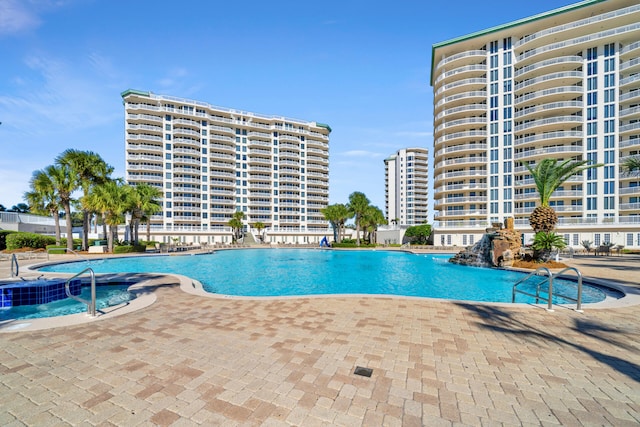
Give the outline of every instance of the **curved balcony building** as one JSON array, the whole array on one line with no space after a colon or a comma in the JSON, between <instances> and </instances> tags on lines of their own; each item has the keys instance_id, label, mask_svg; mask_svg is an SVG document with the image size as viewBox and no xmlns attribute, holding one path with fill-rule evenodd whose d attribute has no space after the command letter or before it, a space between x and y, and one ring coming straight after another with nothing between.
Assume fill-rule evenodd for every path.
<instances>
[{"instance_id":1,"label":"curved balcony building","mask_svg":"<svg viewBox=\"0 0 640 427\"><path fill-rule=\"evenodd\" d=\"M319 123L217 107L204 102L132 90L121 93L125 108L125 144L127 181L131 184L148 183L162 190L162 212L151 217L151 230L155 240L171 243L178 236L181 241L199 243L231 243L232 234L228 222L237 210L245 213L245 232L254 231L253 224L263 223L259 237L267 242L290 243L316 243L331 232L320 210L328 205L329 179L329 126Z\"/></svg>"},{"instance_id":2,"label":"curved balcony building","mask_svg":"<svg viewBox=\"0 0 640 427\"><path fill-rule=\"evenodd\" d=\"M435 241L451 245L467 246L478 240L488 226L512 216L517 227L532 237L528 217L540 200L528 168L545 158L586 160L604 165L567 180L552 196L551 203L559 217L558 229L569 245L578 247L583 239L599 244L609 242L630 247L640 247L640 177L624 172L624 160L640 154L640 6L636 0L586 0L568 6L433 45L431 79L434 96L434 219Z\"/></svg>"}]
</instances>

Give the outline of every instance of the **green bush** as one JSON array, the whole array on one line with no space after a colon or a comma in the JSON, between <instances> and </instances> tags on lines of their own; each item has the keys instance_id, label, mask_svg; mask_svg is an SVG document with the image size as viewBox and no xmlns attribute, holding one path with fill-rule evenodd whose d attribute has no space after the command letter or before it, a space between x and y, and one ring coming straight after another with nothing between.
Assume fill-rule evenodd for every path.
<instances>
[{"instance_id":1,"label":"green bush","mask_svg":"<svg viewBox=\"0 0 640 427\"><path fill-rule=\"evenodd\" d=\"M66 252L66 246L61 246L53 244L54 245L47 245L46 248L48 253L51 254L65 254Z\"/></svg>"},{"instance_id":2,"label":"green bush","mask_svg":"<svg viewBox=\"0 0 640 427\"><path fill-rule=\"evenodd\" d=\"M122 245L118 246L115 246L113 252L115 254L136 253L142 253L146 252L146 245Z\"/></svg>"},{"instance_id":3,"label":"green bush","mask_svg":"<svg viewBox=\"0 0 640 427\"><path fill-rule=\"evenodd\" d=\"M15 250L23 248L40 249L45 249L49 245L55 244L55 237L42 235L33 233L21 232L16 232L6 236L6 249L11 250Z\"/></svg>"},{"instance_id":4,"label":"green bush","mask_svg":"<svg viewBox=\"0 0 640 427\"><path fill-rule=\"evenodd\" d=\"M11 234L16 233L16 231L10 230L0 230L0 250L5 250L7 247L6 243L6 239L7 235Z\"/></svg>"},{"instance_id":5,"label":"green bush","mask_svg":"<svg viewBox=\"0 0 640 427\"><path fill-rule=\"evenodd\" d=\"M345 239L340 243L332 243L331 247L336 248L358 248L357 243L354 241L349 239ZM361 241L359 248L373 248L377 246L376 244L368 244Z\"/></svg>"}]
</instances>

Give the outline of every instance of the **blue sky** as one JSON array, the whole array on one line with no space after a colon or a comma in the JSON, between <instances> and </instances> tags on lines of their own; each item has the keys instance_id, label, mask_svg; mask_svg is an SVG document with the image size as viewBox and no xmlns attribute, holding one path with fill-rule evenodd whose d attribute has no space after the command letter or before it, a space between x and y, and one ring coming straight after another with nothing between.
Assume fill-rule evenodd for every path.
<instances>
[{"instance_id":1,"label":"blue sky","mask_svg":"<svg viewBox=\"0 0 640 427\"><path fill-rule=\"evenodd\" d=\"M205 101L214 105L329 124L333 130L330 141L330 203L346 202L351 191L363 191L377 207L384 209L384 159L398 149L417 146L432 149L432 94L429 82L432 44L573 3L569 0L541 0L531 3L510 0L412 1L387 2L373 1L246 1L242 2L198 0L175 2L156 0L0 0L0 199L0 203L8 207L21 202L33 171L49 165L66 148L95 151L115 168L114 176L125 177L124 114L120 93L129 88Z\"/></svg>"}]
</instances>

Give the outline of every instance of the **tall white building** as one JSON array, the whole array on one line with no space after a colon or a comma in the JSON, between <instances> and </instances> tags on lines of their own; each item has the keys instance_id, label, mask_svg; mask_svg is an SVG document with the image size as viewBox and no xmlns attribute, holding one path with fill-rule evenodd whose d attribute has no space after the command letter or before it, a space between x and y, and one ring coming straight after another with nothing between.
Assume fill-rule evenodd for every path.
<instances>
[{"instance_id":1,"label":"tall white building","mask_svg":"<svg viewBox=\"0 0 640 427\"><path fill-rule=\"evenodd\" d=\"M385 209L388 222L394 225L414 225L421 224L427 221L428 207L428 150L423 148L408 148L399 150L384 161L385 165Z\"/></svg>"},{"instance_id":2,"label":"tall white building","mask_svg":"<svg viewBox=\"0 0 640 427\"><path fill-rule=\"evenodd\" d=\"M122 92L125 110L126 181L131 184L147 183L161 189L163 211L151 218L151 228L154 239L167 242L177 238L185 242L208 243L231 242L231 229L227 224L237 210L244 212L246 229L254 231L253 225L259 222L264 224L265 241L277 243L316 243L331 232L320 210L329 204L329 125L212 106L208 103L134 90Z\"/></svg>"},{"instance_id":3,"label":"tall white building","mask_svg":"<svg viewBox=\"0 0 640 427\"><path fill-rule=\"evenodd\" d=\"M571 247L579 247L584 239L598 245L608 242L632 248L640 248L640 177L623 172L622 165L627 157L640 154L640 5L637 0L587 0L581 2L433 45L431 82L434 93L434 158L435 240L451 245L469 245L478 240L487 226L513 216L516 228L533 235L527 219L540 200L525 164L534 165L543 158L582 159L605 164L569 180L552 195L551 202L559 217L558 231Z\"/></svg>"}]
</instances>

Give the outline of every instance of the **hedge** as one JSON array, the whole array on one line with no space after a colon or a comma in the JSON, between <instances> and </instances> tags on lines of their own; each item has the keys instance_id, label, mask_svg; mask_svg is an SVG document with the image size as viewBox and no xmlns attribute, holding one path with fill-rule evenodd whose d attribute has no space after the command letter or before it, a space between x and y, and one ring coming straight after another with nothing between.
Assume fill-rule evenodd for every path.
<instances>
[{"instance_id":1,"label":"hedge","mask_svg":"<svg viewBox=\"0 0 640 427\"><path fill-rule=\"evenodd\" d=\"M0 250L4 250L7 248L6 239L7 235L12 234L17 232L13 230L0 230Z\"/></svg>"},{"instance_id":2,"label":"hedge","mask_svg":"<svg viewBox=\"0 0 640 427\"><path fill-rule=\"evenodd\" d=\"M115 246L113 252L114 254L135 253L142 253L146 252L146 245L122 245L118 246Z\"/></svg>"},{"instance_id":3,"label":"hedge","mask_svg":"<svg viewBox=\"0 0 640 427\"><path fill-rule=\"evenodd\" d=\"M23 248L41 249L45 249L47 245L51 245L55 244L55 237L42 235L34 233L20 232L16 232L12 234L6 235L6 249L11 250L15 250Z\"/></svg>"}]
</instances>

